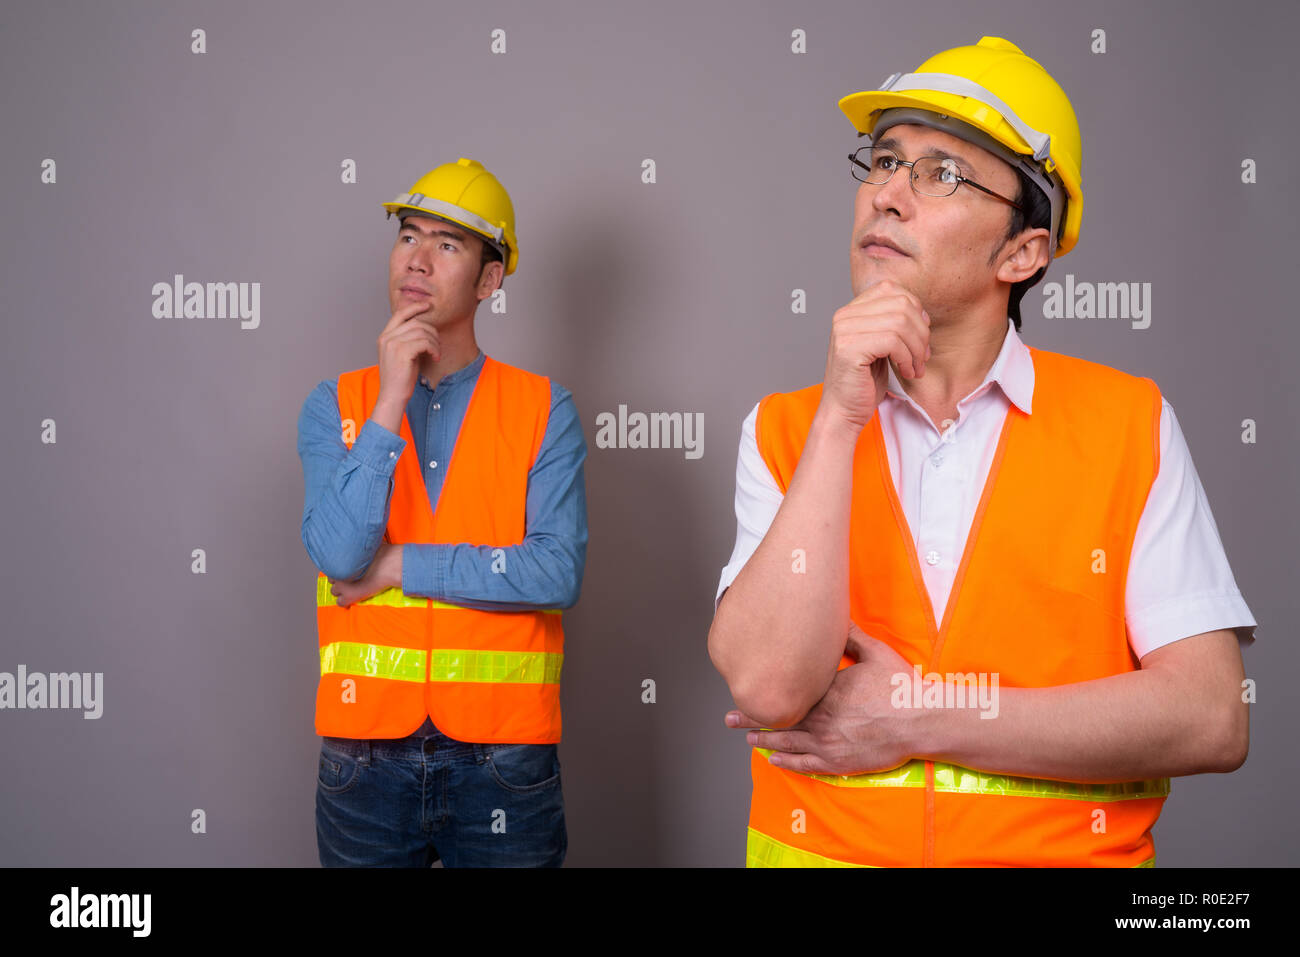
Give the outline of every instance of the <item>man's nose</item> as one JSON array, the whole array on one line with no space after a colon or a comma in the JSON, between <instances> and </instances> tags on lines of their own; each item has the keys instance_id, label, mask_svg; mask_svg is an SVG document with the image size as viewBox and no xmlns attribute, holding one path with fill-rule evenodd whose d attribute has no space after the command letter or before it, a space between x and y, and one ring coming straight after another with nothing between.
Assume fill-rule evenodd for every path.
<instances>
[{"instance_id":1,"label":"man's nose","mask_svg":"<svg viewBox=\"0 0 1300 957\"><path fill-rule=\"evenodd\" d=\"M409 270L419 271L427 274L431 272L432 266L432 253L422 246L412 251L408 259L407 266Z\"/></svg>"},{"instance_id":2,"label":"man's nose","mask_svg":"<svg viewBox=\"0 0 1300 957\"><path fill-rule=\"evenodd\" d=\"M911 168L899 166L887 182L875 188L876 194L873 199L873 206L878 210L883 211L890 209L900 210L913 199L913 193L911 183Z\"/></svg>"}]
</instances>

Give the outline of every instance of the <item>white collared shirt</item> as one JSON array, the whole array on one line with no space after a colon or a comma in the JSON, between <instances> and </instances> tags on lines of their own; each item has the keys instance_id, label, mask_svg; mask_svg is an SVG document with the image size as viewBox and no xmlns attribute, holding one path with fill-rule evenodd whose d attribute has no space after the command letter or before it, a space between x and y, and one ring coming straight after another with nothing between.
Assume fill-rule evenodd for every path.
<instances>
[{"instance_id":1,"label":"white collared shirt","mask_svg":"<svg viewBox=\"0 0 1300 957\"><path fill-rule=\"evenodd\" d=\"M1008 318L1008 330L998 356L980 386L958 403L958 420L942 435L928 416L902 388L891 364L885 398L877 407L892 478L914 539L919 564L937 622L941 622L1010 403L1030 414L1035 374L1031 355ZM1136 531L1126 584L1125 613L1129 642L1138 659L1166 643L1210 631L1233 628L1243 645L1254 640L1255 621L1235 583L1211 510L1171 405L1162 397L1159 468ZM738 455L735 505L738 527L734 550L721 575L714 607L761 542L784 499L759 452L755 438L757 403L744 421Z\"/></svg>"}]
</instances>

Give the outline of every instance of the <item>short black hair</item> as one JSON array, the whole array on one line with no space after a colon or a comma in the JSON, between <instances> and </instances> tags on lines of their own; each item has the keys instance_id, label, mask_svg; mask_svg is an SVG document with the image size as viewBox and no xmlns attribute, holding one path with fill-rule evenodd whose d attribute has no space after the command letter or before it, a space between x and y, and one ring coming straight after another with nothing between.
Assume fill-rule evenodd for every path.
<instances>
[{"instance_id":1,"label":"short black hair","mask_svg":"<svg viewBox=\"0 0 1300 957\"><path fill-rule=\"evenodd\" d=\"M1022 208L1010 208L1011 216L1006 232L999 241L990 262L994 261L997 251L1007 242L1026 229L1051 229L1051 204L1044 191L1017 167L1018 189L1015 200ZM1046 271L1044 266L1032 276L1011 286L1008 304L1008 312L1018 334L1021 329L1020 303L1027 291L1042 279ZM1048 242L1055 243L1057 238L1049 236Z\"/></svg>"}]
</instances>

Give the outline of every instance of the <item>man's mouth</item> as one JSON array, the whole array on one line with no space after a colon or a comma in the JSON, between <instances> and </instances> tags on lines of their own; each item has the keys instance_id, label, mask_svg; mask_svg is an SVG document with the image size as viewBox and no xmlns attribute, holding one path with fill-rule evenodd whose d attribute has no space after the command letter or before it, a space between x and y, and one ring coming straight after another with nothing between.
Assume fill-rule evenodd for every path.
<instances>
[{"instance_id":1,"label":"man's mouth","mask_svg":"<svg viewBox=\"0 0 1300 957\"><path fill-rule=\"evenodd\" d=\"M892 256L905 256L906 254L894 244L892 238L880 233L870 233L862 238L861 247L866 256L886 258Z\"/></svg>"},{"instance_id":2,"label":"man's mouth","mask_svg":"<svg viewBox=\"0 0 1300 957\"><path fill-rule=\"evenodd\" d=\"M886 258L893 257L904 257L904 254L896 250L891 247L879 244L868 244L862 249L867 256L874 257Z\"/></svg>"}]
</instances>

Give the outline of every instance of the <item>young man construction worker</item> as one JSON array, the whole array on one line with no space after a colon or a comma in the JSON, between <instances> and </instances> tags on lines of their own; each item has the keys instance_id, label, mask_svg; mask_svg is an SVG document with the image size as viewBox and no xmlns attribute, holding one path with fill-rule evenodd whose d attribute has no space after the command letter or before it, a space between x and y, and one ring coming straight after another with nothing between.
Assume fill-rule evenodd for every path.
<instances>
[{"instance_id":1,"label":"young man construction worker","mask_svg":"<svg viewBox=\"0 0 1300 957\"><path fill-rule=\"evenodd\" d=\"M1174 776L1236 769L1248 753L1248 717L1238 639L1252 640L1254 620L1238 592L1174 413L1152 380L1023 344L1018 335L1020 296L1078 240L1082 204L1079 129L1066 94L1041 66L1003 38L989 37L929 58L916 70L838 104L868 143L850 157L857 188L850 261L854 299L834 313L824 383L763 398L745 421L738 462L736 547L721 579L708 650L737 702L726 723L751 730L753 788L747 855L749 866L1151 866L1155 856L1151 833Z\"/></svg>"},{"instance_id":2,"label":"young man construction worker","mask_svg":"<svg viewBox=\"0 0 1300 957\"><path fill-rule=\"evenodd\" d=\"M378 363L322 382L305 402L298 425L306 492L302 540L319 571L316 602L321 666L314 728L323 737L316 802L318 846L323 866L475 866L560 866L567 846L557 750L561 727L558 686L564 649L560 610L578 601L587 539L584 477L585 442L570 392L552 381L487 356L476 346L475 309L515 270L518 254L512 202L501 184L478 162L463 158L432 170L385 208L401 220L388 265L391 315L378 339Z\"/></svg>"}]
</instances>

